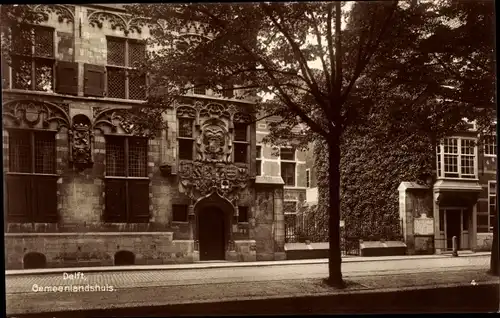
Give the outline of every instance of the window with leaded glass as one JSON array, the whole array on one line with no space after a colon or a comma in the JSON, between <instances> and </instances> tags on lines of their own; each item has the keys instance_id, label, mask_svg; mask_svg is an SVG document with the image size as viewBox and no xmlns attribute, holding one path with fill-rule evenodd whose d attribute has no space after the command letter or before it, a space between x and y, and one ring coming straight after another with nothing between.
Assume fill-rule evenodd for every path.
<instances>
[{"instance_id":1,"label":"window with leaded glass","mask_svg":"<svg viewBox=\"0 0 500 318\"><path fill-rule=\"evenodd\" d=\"M114 98L138 100L142 100L146 99L146 92L147 88L146 75L138 69L145 60L146 54L146 47L144 43L136 40L113 37L107 37L107 96Z\"/></svg>"},{"instance_id":2,"label":"window with leaded glass","mask_svg":"<svg viewBox=\"0 0 500 318\"><path fill-rule=\"evenodd\" d=\"M57 222L58 218L57 207L57 190L56 159L56 145L55 132L50 131L12 129L8 131L8 153L9 171L5 177L7 218L8 222L31 223L48 223Z\"/></svg>"},{"instance_id":3,"label":"window with leaded glass","mask_svg":"<svg viewBox=\"0 0 500 318\"><path fill-rule=\"evenodd\" d=\"M437 149L437 169L439 177L452 178L459 178L472 179L477 178L477 152L475 139L469 138L445 138Z\"/></svg>"},{"instance_id":4,"label":"window with leaded glass","mask_svg":"<svg viewBox=\"0 0 500 318\"><path fill-rule=\"evenodd\" d=\"M54 88L55 53L54 42L54 29L40 26L24 26L12 29L12 48L11 52L12 62L11 84L13 89L31 90L53 92Z\"/></svg>"},{"instance_id":5,"label":"window with leaded glass","mask_svg":"<svg viewBox=\"0 0 500 318\"><path fill-rule=\"evenodd\" d=\"M122 223L145 223L149 222L149 180L147 170L147 154L148 152L147 139L140 137L116 136L106 136L106 161L105 202L105 222Z\"/></svg>"},{"instance_id":6,"label":"window with leaded glass","mask_svg":"<svg viewBox=\"0 0 500 318\"><path fill-rule=\"evenodd\" d=\"M206 95L207 88L206 85L200 84L196 84L198 85L194 85L193 89L193 93L197 95Z\"/></svg>"},{"instance_id":7,"label":"window with leaded glass","mask_svg":"<svg viewBox=\"0 0 500 318\"><path fill-rule=\"evenodd\" d=\"M248 163L248 145L249 147L248 138L248 125L244 123L234 123L234 137L233 146L234 158L234 162L243 163Z\"/></svg>"},{"instance_id":8,"label":"window with leaded glass","mask_svg":"<svg viewBox=\"0 0 500 318\"><path fill-rule=\"evenodd\" d=\"M194 120L190 118L178 118L178 147L179 159L184 160L193 160L194 131Z\"/></svg>"}]
</instances>

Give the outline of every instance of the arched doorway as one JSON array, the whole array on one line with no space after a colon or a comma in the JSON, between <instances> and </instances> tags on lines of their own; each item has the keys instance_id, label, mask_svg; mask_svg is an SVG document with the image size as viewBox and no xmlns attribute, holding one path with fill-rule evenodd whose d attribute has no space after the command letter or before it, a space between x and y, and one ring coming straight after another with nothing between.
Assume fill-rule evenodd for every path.
<instances>
[{"instance_id":1,"label":"arched doorway","mask_svg":"<svg viewBox=\"0 0 500 318\"><path fill-rule=\"evenodd\" d=\"M225 214L221 209L216 206L206 206L199 210L197 220L198 235L200 259L201 261L214 260L224 260L226 247L228 222Z\"/></svg>"}]
</instances>

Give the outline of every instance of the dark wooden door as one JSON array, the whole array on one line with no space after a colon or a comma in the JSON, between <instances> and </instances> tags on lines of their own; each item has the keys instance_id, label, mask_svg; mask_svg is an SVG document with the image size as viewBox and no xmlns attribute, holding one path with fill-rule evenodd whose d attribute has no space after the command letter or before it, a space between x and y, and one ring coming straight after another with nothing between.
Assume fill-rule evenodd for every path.
<instances>
[{"instance_id":1,"label":"dark wooden door","mask_svg":"<svg viewBox=\"0 0 500 318\"><path fill-rule=\"evenodd\" d=\"M457 236L457 248L460 248L460 241L462 229L461 222L461 211L457 209L458 210L452 209L454 210L446 210L446 226L447 248L452 250L452 240L453 236Z\"/></svg>"},{"instance_id":2,"label":"dark wooden door","mask_svg":"<svg viewBox=\"0 0 500 318\"><path fill-rule=\"evenodd\" d=\"M206 208L198 214L199 247L200 251L200 260L225 260L225 233L224 214L220 209L214 208Z\"/></svg>"}]
</instances>

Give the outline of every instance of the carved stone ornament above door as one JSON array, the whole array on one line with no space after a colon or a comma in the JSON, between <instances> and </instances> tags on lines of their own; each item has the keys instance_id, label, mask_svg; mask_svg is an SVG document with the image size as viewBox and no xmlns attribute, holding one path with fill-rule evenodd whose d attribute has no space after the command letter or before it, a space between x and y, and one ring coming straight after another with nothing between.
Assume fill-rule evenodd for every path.
<instances>
[{"instance_id":1,"label":"carved stone ornament above door","mask_svg":"<svg viewBox=\"0 0 500 318\"><path fill-rule=\"evenodd\" d=\"M239 197L240 192L248 186L249 178L248 168L237 166L231 163L222 163L208 164L201 162L181 161L179 165L179 191L185 194L194 201L215 192L228 200L235 205Z\"/></svg>"}]
</instances>

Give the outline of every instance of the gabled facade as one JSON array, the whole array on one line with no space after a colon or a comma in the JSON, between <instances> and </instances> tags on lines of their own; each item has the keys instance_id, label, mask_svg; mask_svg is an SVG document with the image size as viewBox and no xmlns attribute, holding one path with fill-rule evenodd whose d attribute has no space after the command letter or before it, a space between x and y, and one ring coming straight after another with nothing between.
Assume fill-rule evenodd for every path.
<instances>
[{"instance_id":1,"label":"gabled facade","mask_svg":"<svg viewBox=\"0 0 500 318\"><path fill-rule=\"evenodd\" d=\"M265 122L254 123L252 98L234 98L243 93L236 88L231 94L219 96L208 90L197 89L177 100L164 116L168 128L154 134L136 127L131 109L143 106L149 77L134 70L134 63L142 59L147 49L143 41L150 36L146 24L130 18L125 11L113 5L50 5L49 19L40 25L13 31L32 33L32 44L16 43L11 67L2 64L3 119L4 191L6 268L19 268L125 264L153 264L187 262L216 259L239 261L283 259L285 239L284 210L305 198L303 154L290 150L280 158L271 157L270 148L260 143ZM192 32L202 32L194 26L185 26Z\"/></svg>"}]
</instances>

